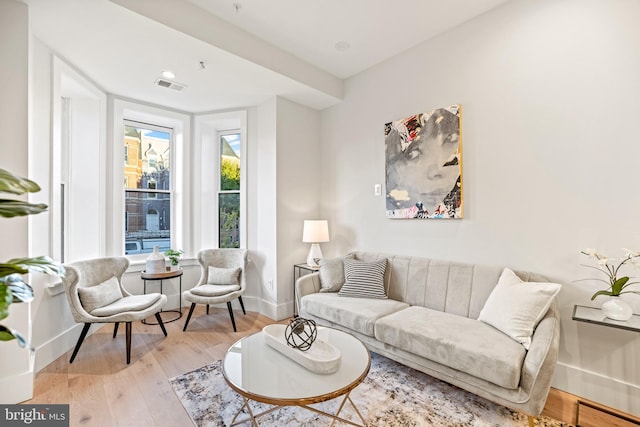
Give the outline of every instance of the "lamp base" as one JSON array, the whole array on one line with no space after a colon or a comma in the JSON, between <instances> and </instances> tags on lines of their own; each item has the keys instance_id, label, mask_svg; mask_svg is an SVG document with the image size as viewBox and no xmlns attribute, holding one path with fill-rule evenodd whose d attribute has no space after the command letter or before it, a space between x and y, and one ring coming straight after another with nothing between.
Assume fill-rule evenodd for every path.
<instances>
[{"instance_id":1,"label":"lamp base","mask_svg":"<svg viewBox=\"0 0 640 427\"><path fill-rule=\"evenodd\" d=\"M312 267L319 267L319 263L315 260L319 260L323 258L322 252L320 247L318 243L314 243L312 244L311 245L310 250L307 257L307 265L311 266Z\"/></svg>"}]
</instances>

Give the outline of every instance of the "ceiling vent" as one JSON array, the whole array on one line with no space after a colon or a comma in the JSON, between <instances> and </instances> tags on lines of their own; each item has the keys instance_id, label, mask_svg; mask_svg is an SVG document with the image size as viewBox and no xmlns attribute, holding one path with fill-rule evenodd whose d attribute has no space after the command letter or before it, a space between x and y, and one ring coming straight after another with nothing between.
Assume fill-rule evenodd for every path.
<instances>
[{"instance_id":1,"label":"ceiling vent","mask_svg":"<svg viewBox=\"0 0 640 427\"><path fill-rule=\"evenodd\" d=\"M155 82L155 84L161 87L168 88L179 92L183 90L187 85L175 82L160 78L158 78Z\"/></svg>"}]
</instances>

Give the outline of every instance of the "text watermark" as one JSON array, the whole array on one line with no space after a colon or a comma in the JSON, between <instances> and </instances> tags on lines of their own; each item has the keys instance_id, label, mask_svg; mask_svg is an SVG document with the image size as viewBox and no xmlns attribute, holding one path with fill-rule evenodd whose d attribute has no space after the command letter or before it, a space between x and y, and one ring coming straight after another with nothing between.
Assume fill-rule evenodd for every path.
<instances>
[{"instance_id":1,"label":"text watermark","mask_svg":"<svg viewBox=\"0 0 640 427\"><path fill-rule=\"evenodd\" d=\"M69 427L69 404L31 405L6 405L0 404L0 425L8 427L18 426Z\"/></svg>"}]
</instances>

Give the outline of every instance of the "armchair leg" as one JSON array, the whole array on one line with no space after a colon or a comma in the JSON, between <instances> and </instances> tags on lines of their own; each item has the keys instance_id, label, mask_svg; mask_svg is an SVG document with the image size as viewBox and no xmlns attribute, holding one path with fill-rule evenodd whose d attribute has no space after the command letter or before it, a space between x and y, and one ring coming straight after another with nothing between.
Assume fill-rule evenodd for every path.
<instances>
[{"instance_id":1,"label":"armchair leg","mask_svg":"<svg viewBox=\"0 0 640 427\"><path fill-rule=\"evenodd\" d=\"M126 364L130 364L131 343L131 338L132 322L126 322Z\"/></svg>"},{"instance_id":2,"label":"armchair leg","mask_svg":"<svg viewBox=\"0 0 640 427\"><path fill-rule=\"evenodd\" d=\"M119 326L119 322L115 322L114 324L114 328L113 337L114 339L117 335L118 328Z\"/></svg>"},{"instance_id":3,"label":"armchair leg","mask_svg":"<svg viewBox=\"0 0 640 427\"><path fill-rule=\"evenodd\" d=\"M185 324L183 328L183 332L186 331L188 324L190 320L196 304L194 303L192 303L186 320Z\"/></svg>"},{"instance_id":4,"label":"armchair leg","mask_svg":"<svg viewBox=\"0 0 640 427\"><path fill-rule=\"evenodd\" d=\"M154 314L156 315L155 316L159 325L160 325L162 331L165 337L167 336L167 333L163 322L159 312L158 312Z\"/></svg>"},{"instance_id":5,"label":"armchair leg","mask_svg":"<svg viewBox=\"0 0 640 427\"><path fill-rule=\"evenodd\" d=\"M244 306L241 296L238 297L244 316L245 315L246 315L245 307Z\"/></svg>"},{"instance_id":6,"label":"armchair leg","mask_svg":"<svg viewBox=\"0 0 640 427\"><path fill-rule=\"evenodd\" d=\"M230 300L229 302L228 300L227 305L228 309L233 327L235 333L236 332L237 332L236 326L232 309Z\"/></svg>"},{"instance_id":7,"label":"armchair leg","mask_svg":"<svg viewBox=\"0 0 640 427\"><path fill-rule=\"evenodd\" d=\"M85 323L82 331L75 347L70 360L70 363L74 363L73 362L87 334L91 324L89 323Z\"/></svg>"},{"instance_id":8,"label":"armchair leg","mask_svg":"<svg viewBox=\"0 0 640 427\"><path fill-rule=\"evenodd\" d=\"M206 314L209 315L209 311L210 307L209 304L206 304Z\"/></svg>"},{"instance_id":9,"label":"armchair leg","mask_svg":"<svg viewBox=\"0 0 640 427\"><path fill-rule=\"evenodd\" d=\"M528 415L529 427L534 427L535 425L535 418L532 416Z\"/></svg>"}]
</instances>

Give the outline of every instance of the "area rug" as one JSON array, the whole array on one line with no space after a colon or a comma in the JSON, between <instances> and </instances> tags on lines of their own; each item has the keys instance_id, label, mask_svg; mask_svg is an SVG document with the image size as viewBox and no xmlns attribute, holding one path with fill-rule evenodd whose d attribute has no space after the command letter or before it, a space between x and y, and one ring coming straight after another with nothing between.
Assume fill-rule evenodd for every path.
<instances>
[{"instance_id":1,"label":"area rug","mask_svg":"<svg viewBox=\"0 0 640 427\"><path fill-rule=\"evenodd\" d=\"M367 422L368 426L400 427L417 426L471 427L476 426L528 426L528 419L525 415L496 404L372 352L370 372L364 382L351 392L351 397ZM228 426L243 403L243 399L226 384L222 374L221 362L217 361L201 368L170 379L170 383L179 399L196 426ZM258 419L260 426L271 427L294 426L326 426L331 423L329 418L299 407L283 407ZM341 398L311 406L327 412L335 413ZM559 427L567 425L540 415L536 420L536 426ZM357 423L361 421L347 402L340 415ZM272 406L251 401L253 413L261 412ZM238 419L247 418L243 413Z\"/></svg>"}]
</instances>

